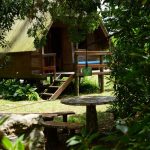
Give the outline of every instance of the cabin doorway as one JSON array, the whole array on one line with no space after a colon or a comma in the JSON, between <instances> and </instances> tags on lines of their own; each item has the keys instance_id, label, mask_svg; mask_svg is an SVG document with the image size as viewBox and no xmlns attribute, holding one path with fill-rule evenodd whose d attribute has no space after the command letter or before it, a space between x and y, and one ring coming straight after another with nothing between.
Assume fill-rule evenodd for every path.
<instances>
[{"instance_id":1,"label":"cabin doorway","mask_svg":"<svg viewBox=\"0 0 150 150\"><path fill-rule=\"evenodd\" d=\"M56 53L56 70L58 71L62 71L63 69L63 65L61 64L63 64L62 49L62 28L58 27L51 27L48 33L47 38L47 44L46 44L44 52L47 53Z\"/></svg>"}]
</instances>

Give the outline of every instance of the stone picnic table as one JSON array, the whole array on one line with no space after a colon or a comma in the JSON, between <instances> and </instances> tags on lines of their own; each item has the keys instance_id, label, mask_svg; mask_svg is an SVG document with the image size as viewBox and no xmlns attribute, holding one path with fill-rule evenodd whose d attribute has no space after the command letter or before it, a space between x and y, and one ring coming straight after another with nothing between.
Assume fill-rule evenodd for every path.
<instances>
[{"instance_id":1,"label":"stone picnic table","mask_svg":"<svg viewBox=\"0 0 150 150\"><path fill-rule=\"evenodd\" d=\"M61 102L62 104L78 106L86 106L86 128L88 132L96 132L98 129L98 121L97 116L96 105L99 105L108 104L114 100L114 97L110 96L78 96L76 97L70 98L61 100Z\"/></svg>"}]
</instances>

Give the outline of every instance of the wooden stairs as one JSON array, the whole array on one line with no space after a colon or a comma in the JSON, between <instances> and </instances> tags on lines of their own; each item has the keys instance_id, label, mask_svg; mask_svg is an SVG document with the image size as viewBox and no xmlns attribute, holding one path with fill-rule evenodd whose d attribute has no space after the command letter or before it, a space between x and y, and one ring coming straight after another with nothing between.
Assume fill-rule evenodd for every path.
<instances>
[{"instance_id":1,"label":"wooden stairs","mask_svg":"<svg viewBox=\"0 0 150 150\"><path fill-rule=\"evenodd\" d=\"M46 88L45 89L43 93L41 93L42 98L45 99L50 100L54 100L58 98L60 94L64 91L74 78L74 74L58 74L52 83Z\"/></svg>"}]
</instances>

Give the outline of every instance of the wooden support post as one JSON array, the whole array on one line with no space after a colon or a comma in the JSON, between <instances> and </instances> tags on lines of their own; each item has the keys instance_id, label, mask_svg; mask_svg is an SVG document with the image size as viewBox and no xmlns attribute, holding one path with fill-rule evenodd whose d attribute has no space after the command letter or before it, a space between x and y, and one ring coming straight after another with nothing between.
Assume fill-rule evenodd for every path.
<instances>
[{"instance_id":1,"label":"wooden support post","mask_svg":"<svg viewBox=\"0 0 150 150\"><path fill-rule=\"evenodd\" d=\"M78 61L78 57L75 53L74 55L74 61L75 67L74 65L75 69L75 92L76 96L79 96L79 78L78 65L77 67ZM76 52L78 48L78 44L76 44Z\"/></svg>"},{"instance_id":2,"label":"wooden support post","mask_svg":"<svg viewBox=\"0 0 150 150\"><path fill-rule=\"evenodd\" d=\"M46 143L45 144L46 150L50 150L51 147L56 147L56 146L58 143L58 137L57 132L57 128L49 128L45 127L44 132L44 134L46 139Z\"/></svg>"},{"instance_id":3,"label":"wooden support post","mask_svg":"<svg viewBox=\"0 0 150 150\"><path fill-rule=\"evenodd\" d=\"M100 93L104 92L104 75L98 75L98 80L100 89Z\"/></svg>"},{"instance_id":4,"label":"wooden support post","mask_svg":"<svg viewBox=\"0 0 150 150\"><path fill-rule=\"evenodd\" d=\"M100 89L100 93L104 92L104 75L98 75L98 80ZM101 54L100 59L100 64L103 64L103 56ZM104 72L103 68L104 67L100 68L100 72Z\"/></svg>"},{"instance_id":5,"label":"wooden support post","mask_svg":"<svg viewBox=\"0 0 150 150\"><path fill-rule=\"evenodd\" d=\"M79 96L79 76L77 74L75 77L75 92L76 96Z\"/></svg>"},{"instance_id":6,"label":"wooden support post","mask_svg":"<svg viewBox=\"0 0 150 150\"><path fill-rule=\"evenodd\" d=\"M86 130L91 133L99 131L98 130L98 122L97 117L96 106L94 105L87 105L86 108Z\"/></svg>"}]
</instances>

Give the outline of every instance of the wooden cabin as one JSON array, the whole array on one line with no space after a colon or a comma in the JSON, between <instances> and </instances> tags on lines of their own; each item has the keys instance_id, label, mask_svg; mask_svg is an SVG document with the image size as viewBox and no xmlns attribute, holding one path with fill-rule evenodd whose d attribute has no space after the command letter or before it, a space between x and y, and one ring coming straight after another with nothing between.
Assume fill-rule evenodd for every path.
<instances>
[{"instance_id":1,"label":"wooden cabin","mask_svg":"<svg viewBox=\"0 0 150 150\"><path fill-rule=\"evenodd\" d=\"M28 29L22 29L21 27L21 32L17 34L17 38L13 37L14 39L15 38L14 42L9 50L0 49L0 78L9 78L32 79L37 79L39 80L44 78L47 76L52 76L54 80L61 74L66 74L70 75L70 81L65 85L65 89L71 81L76 78L77 83L78 81L78 77L82 75L81 68L85 66L85 63L81 64L77 62L82 61L82 62L89 61L100 60L98 64L89 64L94 70L98 70L98 74L101 78L105 74L103 68L107 66L106 64L103 64L103 56L112 54L108 50L109 44L108 35L102 23L94 32L95 33L89 34L86 38L82 43L74 44L70 41L67 31L67 26L61 23L52 23L50 27L47 35L47 39L45 47L41 49L35 49L33 45L33 39L27 36L25 32ZM13 30L9 35L13 35L16 30L17 25ZM88 60L85 59L88 54ZM61 94L61 91L57 92ZM12 37L8 37L11 39ZM87 48L87 50L84 49ZM78 87L77 89L78 92Z\"/></svg>"}]
</instances>

